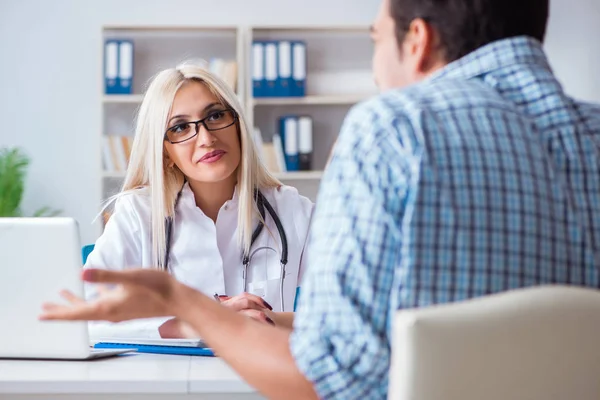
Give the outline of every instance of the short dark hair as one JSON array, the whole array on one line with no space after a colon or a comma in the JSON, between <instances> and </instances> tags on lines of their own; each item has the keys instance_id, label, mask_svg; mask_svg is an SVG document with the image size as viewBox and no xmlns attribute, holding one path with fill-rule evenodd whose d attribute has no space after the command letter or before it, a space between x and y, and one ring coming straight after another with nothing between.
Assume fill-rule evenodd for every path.
<instances>
[{"instance_id":1,"label":"short dark hair","mask_svg":"<svg viewBox=\"0 0 600 400\"><path fill-rule=\"evenodd\" d=\"M399 45L403 42L411 22L415 19L420 18L431 25L438 32L444 52L445 61L451 62L491 42L515 36L526 35L543 42L545 36L549 10L549 0L390 0L391 15L396 25L396 34Z\"/></svg>"}]
</instances>

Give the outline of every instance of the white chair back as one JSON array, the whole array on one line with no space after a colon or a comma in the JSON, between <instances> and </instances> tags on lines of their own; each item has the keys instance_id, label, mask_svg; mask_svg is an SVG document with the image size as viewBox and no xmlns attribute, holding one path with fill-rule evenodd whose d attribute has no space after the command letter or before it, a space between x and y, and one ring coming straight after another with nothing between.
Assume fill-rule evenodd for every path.
<instances>
[{"instance_id":1,"label":"white chair back","mask_svg":"<svg viewBox=\"0 0 600 400\"><path fill-rule=\"evenodd\" d=\"M393 400L600 400L600 291L566 286L541 286L511 291L466 301L424 308L399 311L396 315L392 343L392 359L389 379L390 385L388 399Z\"/></svg>"}]
</instances>

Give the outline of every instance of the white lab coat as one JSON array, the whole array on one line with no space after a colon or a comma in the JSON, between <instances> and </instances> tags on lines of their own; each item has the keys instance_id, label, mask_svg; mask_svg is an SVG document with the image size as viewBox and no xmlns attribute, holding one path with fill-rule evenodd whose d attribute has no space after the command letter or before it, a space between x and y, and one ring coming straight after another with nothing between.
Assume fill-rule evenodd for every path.
<instances>
[{"instance_id":1,"label":"white lab coat","mask_svg":"<svg viewBox=\"0 0 600 400\"><path fill-rule=\"evenodd\" d=\"M193 192L186 183L182 191L173 225L169 268L178 280L212 297L215 293L231 296L243 293L242 262L242 251L237 240L237 193L221 207L215 223L196 206ZM124 195L115 203L115 209L93 251L88 257L85 267L102 268L116 270L139 267L152 268L151 225L150 220L151 210L149 193L143 188L135 193ZM314 203L299 194L294 187L284 186L277 189L262 190L263 194L273 207L280 219L287 237L288 247L288 260L284 282L284 311L293 311L296 289L300 284L306 259L303 255ZM276 225L270 215L266 211L266 226L252 247L251 253L261 247L266 246L278 251L260 250L255 253L248 271L248 292L261 296L273 307L274 311L280 311L280 272L281 242ZM157 327L169 318L153 318L118 323L90 322L90 336L94 339L105 337L124 337L159 338ZM96 295L96 286L86 285L86 297L90 298Z\"/></svg>"}]
</instances>

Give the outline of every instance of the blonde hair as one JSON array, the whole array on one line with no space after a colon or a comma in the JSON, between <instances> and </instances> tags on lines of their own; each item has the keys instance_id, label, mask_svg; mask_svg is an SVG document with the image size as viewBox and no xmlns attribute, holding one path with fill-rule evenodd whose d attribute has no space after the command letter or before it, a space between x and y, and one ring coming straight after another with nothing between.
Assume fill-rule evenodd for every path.
<instances>
[{"instance_id":1,"label":"blonde hair","mask_svg":"<svg viewBox=\"0 0 600 400\"><path fill-rule=\"evenodd\" d=\"M254 190L274 187L278 187L282 184L268 171L259 158L253 137L243 113L242 107L235 93L223 80L209 72L200 63L186 62L176 67L162 71L153 78L145 94L138 113L136 129L128 168L121 192L114 197L115 199L126 193L130 193L140 188L149 188L151 203L152 260L154 265L161 269L165 268L164 262L166 251L166 219L174 217L176 197L185 181L185 175L177 168L165 168L166 158L164 147L164 133L167 128L167 122L176 93L186 83L192 81L202 82L225 106L233 108L238 116L238 133L240 137L241 153L240 164L237 171L238 177L237 189L239 197L238 208L238 242L245 253L249 251L254 222L260 218L254 199Z\"/></svg>"}]
</instances>

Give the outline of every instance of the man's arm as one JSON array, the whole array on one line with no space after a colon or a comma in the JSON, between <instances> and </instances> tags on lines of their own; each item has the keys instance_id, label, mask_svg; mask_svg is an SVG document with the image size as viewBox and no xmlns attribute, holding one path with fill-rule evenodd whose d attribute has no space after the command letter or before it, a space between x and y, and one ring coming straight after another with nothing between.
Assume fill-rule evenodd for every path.
<instances>
[{"instance_id":1,"label":"man's arm","mask_svg":"<svg viewBox=\"0 0 600 400\"><path fill-rule=\"evenodd\" d=\"M118 322L141 318L173 316L191 326L215 352L229 364L249 383L271 399L317 399L312 385L297 368L289 350L289 330L256 321L226 307L209 297L178 281L166 272L153 269L131 269L123 271L114 271L99 269L88 269L82 271L82 277L86 282L109 284L113 287L102 292L97 298L86 302L66 290L60 295L71 304L67 305L49 302L43 305L43 313L38 317L42 320L100 320Z\"/></svg>"},{"instance_id":2,"label":"man's arm","mask_svg":"<svg viewBox=\"0 0 600 400\"><path fill-rule=\"evenodd\" d=\"M190 324L211 347L251 385L269 398L276 399L318 399L311 384L299 371L289 349L290 329L276 328L250 319L225 308L213 300L186 286L180 285L175 303L176 316Z\"/></svg>"}]
</instances>

